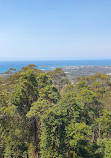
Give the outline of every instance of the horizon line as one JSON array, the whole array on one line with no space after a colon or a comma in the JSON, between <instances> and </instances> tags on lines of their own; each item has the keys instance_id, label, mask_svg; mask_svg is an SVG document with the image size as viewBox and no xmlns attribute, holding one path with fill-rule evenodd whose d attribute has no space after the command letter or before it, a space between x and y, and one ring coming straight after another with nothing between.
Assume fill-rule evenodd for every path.
<instances>
[{"instance_id":1,"label":"horizon line","mask_svg":"<svg viewBox=\"0 0 111 158\"><path fill-rule=\"evenodd\" d=\"M111 58L107 59L109 58L103 58L99 59L99 58L94 59L93 57L93 59L89 58L90 59L35 59L37 60L32 59L28 60L30 59L20 59L16 60L18 59L13 60L15 59L7 60L0 60L0 62L5 62L18 61L64 61L62 60L67 61L72 61L85 60L111 60Z\"/></svg>"}]
</instances>

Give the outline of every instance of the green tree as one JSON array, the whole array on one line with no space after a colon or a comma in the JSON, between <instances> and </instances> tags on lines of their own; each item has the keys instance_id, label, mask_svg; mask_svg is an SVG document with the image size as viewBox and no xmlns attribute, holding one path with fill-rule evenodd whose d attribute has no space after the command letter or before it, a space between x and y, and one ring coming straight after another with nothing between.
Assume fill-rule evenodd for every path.
<instances>
[{"instance_id":1,"label":"green tree","mask_svg":"<svg viewBox=\"0 0 111 158\"><path fill-rule=\"evenodd\" d=\"M67 77L63 70L61 69L63 68L56 68L55 70L48 72L47 71L48 76L50 76L53 82L54 86L58 88L60 91L64 86L65 85L69 83L67 82L69 82Z\"/></svg>"}]
</instances>

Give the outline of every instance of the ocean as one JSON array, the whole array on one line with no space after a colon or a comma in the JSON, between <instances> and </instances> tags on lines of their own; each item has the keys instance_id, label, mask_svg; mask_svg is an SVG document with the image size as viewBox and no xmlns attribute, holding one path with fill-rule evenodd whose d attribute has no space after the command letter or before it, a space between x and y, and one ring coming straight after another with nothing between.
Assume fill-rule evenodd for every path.
<instances>
[{"instance_id":1,"label":"ocean","mask_svg":"<svg viewBox=\"0 0 111 158\"><path fill-rule=\"evenodd\" d=\"M5 73L8 69L13 68L17 69L18 70L22 69L20 68L26 66L30 64L34 64L38 67L37 68L42 70L49 69L54 69L58 67L65 68L63 67L70 66L80 66L89 65L108 66L110 65L111 67L111 59L109 60L46 60L30 61L0 61L0 73Z\"/></svg>"}]
</instances>

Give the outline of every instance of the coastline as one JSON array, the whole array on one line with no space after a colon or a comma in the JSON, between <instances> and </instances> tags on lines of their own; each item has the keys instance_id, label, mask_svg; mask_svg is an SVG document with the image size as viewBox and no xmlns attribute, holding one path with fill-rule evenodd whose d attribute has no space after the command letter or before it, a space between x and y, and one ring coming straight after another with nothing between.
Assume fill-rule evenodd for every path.
<instances>
[{"instance_id":1,"label":"coastline","mask_svg":"<svg viewBox=\"0 0 111 158\"><path fill-rule=\"evenodd\" d=\"M111 76L111 67L110 65L106 66L105 65L101 66L92 65L76 66L68 66L64 65L62 69L63 69L69 79L74 79L78 77L85 76L89 76L93 75L97 73L104 73ZM5 77L7 77L13 74L14 73L0 73L0 76ZM55 70L53 69L46 69L42 70L42 71L46 72ZM46 66L49 67L51 66Z\"/></svg>"}]
</instances>

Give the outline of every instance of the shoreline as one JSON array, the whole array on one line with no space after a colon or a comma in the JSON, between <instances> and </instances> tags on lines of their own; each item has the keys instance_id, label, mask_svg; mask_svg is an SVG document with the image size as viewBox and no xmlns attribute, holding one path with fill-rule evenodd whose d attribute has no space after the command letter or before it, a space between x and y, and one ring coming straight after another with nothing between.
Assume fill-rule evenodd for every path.
<instances>
[{"instance_id":1,"label":"shoreline","mask_svg":"<svg viewBox=\"0 0 111 158\"><path fill-rule=\"evenodd\" d=\"M65 65L61 67L56 67L53 69L45 69L41 71L45 72L52 71L57 68L62 68L66 74L68 78L75 79L76 77L85 76L89 76L93 75L97 73L104 73L111 76L111 66L109 65L105 66L107 65L100 66L102 65L96 66L98 65L92 65L76 66L71 66ZM11 75L14 73L0 73L0 74L2 77L6 77ZM46 66L49 67L51 66Z\"/></svg>"}]
</instances>

